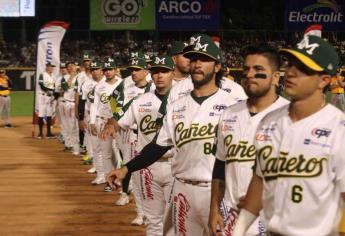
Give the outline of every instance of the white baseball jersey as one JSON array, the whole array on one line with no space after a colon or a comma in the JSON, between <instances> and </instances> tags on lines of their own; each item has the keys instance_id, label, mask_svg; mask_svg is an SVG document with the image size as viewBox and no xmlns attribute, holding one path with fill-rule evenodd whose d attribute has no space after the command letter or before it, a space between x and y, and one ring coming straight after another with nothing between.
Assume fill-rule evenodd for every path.
<instances>
[{"instance_id":1,"label":"white baseball jersey","mask_svg":"<svg viewBox=\"0 0 345 236\"><path fill-rule=\"evenodd\" d=\"M63 77L61 74L57 79L56 77L55 84L55 92L63 92L61 85L61 82Z\"/></svg>"},{"instance_id":2,"label":"white baseball jersey","mask_svg":"<svg viewBox=\"0 0 345 236\"><path fill-rule=\"evenodd\" d=\"M163 125L158 135L156 143L162 146L174 146L174 157L172 163L172 173L175 177L188 180L203 181L211 181L212 177L212 171L215 160L214 155L212 152L219 118L224 109L231 105L235 104L237 101L232 98L229 93L219 89L216 93L204 100L201 105L190 94L179 99L171 104L164 119Z\"/></svg>"},{"instance_id":3,"label":"white baseball jersey","mask_svg":"<svg viewBox=\"0 0 345 236\"><path fill-rule=\"evenodd\" d=\"M258 152L256 163L256 174L263 179L263 192L262 197L263 207L262 216L267 230L284 235L337 235L337 230L341 210L340 205L340 193L345 191L345 147L343 143L345 136L345 115L332 105L328 105L317 112L297 122L292 122L289 116L289 106L287 105L268 114L259 125L256 137L256 145Z\"/></svg>"},{"instance_id":4,"label":"white baseball jersey","mask_svg":"<svg viewBox=\"0 0 345 236\"><path fill-rule=\"evenodd\" d=\"M136 99L132 103L129 108L125 113L123 117L117 122L123 129L127 129L131 127L135 124L138 126L138 143L136 148L139 153L146 145L152 141L157 132L156 124L156 120L158 116L158 111L160 106L162 102L160 98L155 94L155 91L152 91L141 95Z\"/></svg>"},{"instance_id":5,"label":"white baseball jersey","mask_svg":"<svg viewBox=\"0 0 345 236\"><path fill-rule=\"evenodd\" d=\"M105 79L104 77L98 82L91 78L92 79L86 79L86 80L81 87L81 91L82 99L86 101L85 104L85 111L90 111L91 104L94 102L94 89L96 85L100 82L105 81Z\"/></svg>"},{"instance_id":6,"label":"white baseball jersey","mask_svg":"<svg viewBox=\"0 0 345 236\"><path fill-rule=\"evenodd\" d=\"M96 115L104 118L107 119L111 118L113 115L109 102L109 97L115 89L121 82L123 80L119 77L115 77L117 78L117 80L114 84L110 84L105 81L102 81L98 83L95 87L94 92L94 101L91 105L90 110L90 124L95 124L96 119Z\"/></svg>"},{"instance_id":7,"label":"white baseball jersey","mask_svg":"<svg viewBox=\"0 0 345 236\"><path fill-rule=\"evenodd\" d=\"M83 83L89 79L93 79L92 78L91 74L87 74L85 71L81 71L81 72L77 74L77 82L76 93L77 91L80 95L82 92L82 87Z\"/></svg>"},{"instance_id":8,"label":"white baseball jersey","mask_svg":"<svg viewBox=\"0 0 345 236\"><path fill-rule=\"evenodd\" d=\"M172 88L169 94L168 100L168 104L190 93L194 88L194 86L191 77L181 81L172 87ZM231 80L224 77L223 77L221 81L221 89L226 91L231 94L231 95L234 99L238 101L245 100L247 99L247 96L244 91L241 85Z\"/></svg>"},{"instance_id":9,"label":"white baseball jersey","mask_svg":"<svg viewBox=\"0 0 345 236\"><path fill-rule=\"evenodd\" d=\"M63 98L63 99L67 101L74 102L75 100L75 89L77 81L77 76L73 77L75 78L72 78L71 85L68 87L67 91L64 91ZM68 74L62 78L61 83L64 83L65 80L66 84L68 80L69 81L71 76Z\"/></svg>"},{"instance_id":10,"label":"white baseball jersey","mask_svg":"<svg viewBox=\"0 0 345 236\"><path fill-rule=\"evenodd\" d=\"M217 136L217 145L216 158L225 162L225 179L226 187L224 199L227 205L232 208L236 209L240 198L245 195L252 177L254 163L256 155L256 149L254 145L256 131L259 123L266 114L289 103L289 101L281 97L279 97L276 101L264 110L252 116L248 110L247 101L242 101L226 109L221 116L219 122Z\"/></svg>"},{"instance_id":11,"label":"white baseball jersey","mask_svg":"<svg viewBox=\"0 0 345 236\"><path fill-rule=\"evenodd\" d=\"M42 76L42 80L40 79L39 78L39 82L42 82L44 87L50 89L54 90L55 86L55 80L56 80L53 74L49 75L47 72L43 72ZM37 86L37 90L42 93L46 92L42 90L40 86Z\"/></svg>"}]
</instances>

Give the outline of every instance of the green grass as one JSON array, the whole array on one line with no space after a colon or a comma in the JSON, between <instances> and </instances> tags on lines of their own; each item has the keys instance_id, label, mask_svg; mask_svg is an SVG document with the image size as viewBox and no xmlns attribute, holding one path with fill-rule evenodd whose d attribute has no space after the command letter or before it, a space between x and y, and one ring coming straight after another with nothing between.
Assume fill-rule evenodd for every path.
<instances>
[{"instance_id":1,"label":"green grass","mask_svg":"<svg viewBox=\"0 0 345 236\"><path fill-rule=\"evenodd\" d=\"M33 112L33 111L34 91L12 91L11 94L11 115L12 117L19 116L32 116Z\"/></svg>"},{"instance_id":2,"label":"green grass","mask_svg":"<svg viewBox=\"0 0 345 236\"><path fill-rule=\"evenodd\" d=\"M12 91L11 94L11 103L12 101L11 108L11 115L12 117L17 116L31 116L33 111L34 92L32 91ZM326 95L326 99L329 103L330 99L330 93L329 91Z\"/></svg>"}]
</instances>

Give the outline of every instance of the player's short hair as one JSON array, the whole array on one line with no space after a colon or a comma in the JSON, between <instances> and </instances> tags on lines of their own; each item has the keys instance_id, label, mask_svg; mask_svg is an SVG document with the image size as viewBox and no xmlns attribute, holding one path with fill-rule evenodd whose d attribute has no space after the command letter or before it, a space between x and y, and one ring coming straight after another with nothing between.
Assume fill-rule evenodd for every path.
<instances>
[{"instance_id":1,"label":"player's short hair","mask_svg":"<svg viewBox=\"0 0 345 236\"><path fill-rule=\"evenodd\" d=\"M244 48L242 54L244 59L248 56L258 54L263 56L267 58L274 70L277 71L280 69L281 63L280 57L277 50L273 47L265 43L259 43L261 44L250 45Z\"/></svg>"}]
</instances>

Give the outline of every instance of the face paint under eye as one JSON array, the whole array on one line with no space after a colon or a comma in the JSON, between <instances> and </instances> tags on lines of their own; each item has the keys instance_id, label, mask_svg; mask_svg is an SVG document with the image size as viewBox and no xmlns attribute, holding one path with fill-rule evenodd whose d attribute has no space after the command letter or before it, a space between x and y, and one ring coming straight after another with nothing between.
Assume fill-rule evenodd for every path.
<instances>
[{"instance_id":1,"label":"face paint under eye","mask_svg":"<svg viewBox=\"0 0 345 236\"><path fill-rule=\"evenodd\" d=\"M256 73L254 76L254 78L259 79L266 79L267 77L267 75L262 73Z\"/></svg>"}]
</instances>

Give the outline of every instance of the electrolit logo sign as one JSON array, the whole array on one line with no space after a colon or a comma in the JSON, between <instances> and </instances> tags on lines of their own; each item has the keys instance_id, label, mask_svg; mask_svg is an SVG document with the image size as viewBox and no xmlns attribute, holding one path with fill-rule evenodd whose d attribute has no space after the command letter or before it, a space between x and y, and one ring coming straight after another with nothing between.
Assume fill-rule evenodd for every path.
<instances>
[{"instance_id":1,"label":"electrolit logo sign","mask_svg":"<svg viewBox=\"0 0 345 236\"><path fill-rule=\"evenodd\" d=\"M286 15L286 27L289 29L299 29L303 30L309 26L313 24L319 24L323 25L323 29L328 30L332 30L337 29L344 28L344 7L334 0L306 0L302 1L298 0L287 0Z\"/></svg>"}]
</instances>

